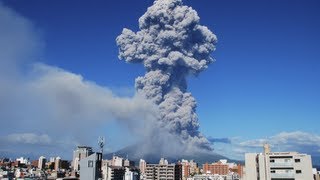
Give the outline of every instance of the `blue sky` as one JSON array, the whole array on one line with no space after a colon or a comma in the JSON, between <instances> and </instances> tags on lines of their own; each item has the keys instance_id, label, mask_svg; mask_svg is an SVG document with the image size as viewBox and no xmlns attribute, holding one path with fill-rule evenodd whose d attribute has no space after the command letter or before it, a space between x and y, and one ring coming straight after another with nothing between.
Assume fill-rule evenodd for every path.
<instances>
[{"instance_id":1,"label":"blue sky","mask_svg":"<svg viewBox=\"0 0 320 180\"><path fill-rule=\"evenodd\" d=\"M209 0L205 1L185 0L185 4L193 7L199 14L201 24L206 26L216 34L218 38L217 50L211 55L217 60L209 68L197 77L189 77L188 89L196 99L198 104L197 113L199 117L201 132L206 136L231 139L231 145L243 153L244 144L268 138L271 143L275 138L284 136L288 139L296 137L312 137L319 138L320 102L320 43L320 2L315 0L299 1L294 0L248 1L225 1ZM85 79L99 86L107 87L115 94L121 97L131 97L134 93L134 79L145 72L143 66L139 64L129 64L118 60L118 50L115 39L125 27L138 31L138 19L152 3L152 0L142 1L121 0L113 1L98 0L94 1L50 1L30 0L26 1L12 0L2 0L3 4L24 18L31 22L35 33L40 37L43 44L41 52L36 61L80 75ZM94 129L91 138L104 134L109 139L108 146L110 152L131 143L126 137L127 133L120 125L110 122ZM19 128L2 131L3 136L14 133L34 132L33 129ZM217 142L215 145L218 152L230 144L229 140L227 144ZM319 149L307 153L320 154L319 140L313 144ZM231 149L229 156L242 158ZM38 135L46 132L35 131ZM293 142L285 141L286 146Z\"/></svg>"}]
</instances>

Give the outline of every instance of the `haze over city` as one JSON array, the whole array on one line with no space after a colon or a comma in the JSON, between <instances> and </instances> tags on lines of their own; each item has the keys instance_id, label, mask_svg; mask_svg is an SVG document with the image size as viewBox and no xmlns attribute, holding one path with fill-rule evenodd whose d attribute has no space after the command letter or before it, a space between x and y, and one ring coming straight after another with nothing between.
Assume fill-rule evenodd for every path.
<instances>
[{"instance_id":1,"label":"haze over city","mask_svg":"<svg viewBox=\"0 0 320 180\"><path fill-rule=\"evenodd\" d=\"M171 27L160 27L158 31L154 26L153 17L161 16L161 10L166 10L161 4L148 9L153 4L154 0L140 1L121 0L115 1L49 1L31 0L27 1L9 0L1 0L0 5L0 120L1 124L0 139L0 156L60 156L68 160L72 155L72 150L78 145L88 145L97 148L97 137L102 136L106 137L105 152L110 153L131 145L140 144L142 151L158 151L162 155L199 152L203 150L216 153L232 159L242 160L246 152L259 152L263 143L268 143L278 151L296 151L309 154L315 157L320 156L320 135L318 128L320 117L320 47L318 43L320 39L320 4L317 0L299 1L285 0L279 1L275 0L262 2L252 1L204 1L184 0L183 3L193 9L182 6L164 21L173 22ZM174 29L169 33L163 33L161 28ZM182 22L180 14L187 20Z\"/></svg>"}]
</instances>

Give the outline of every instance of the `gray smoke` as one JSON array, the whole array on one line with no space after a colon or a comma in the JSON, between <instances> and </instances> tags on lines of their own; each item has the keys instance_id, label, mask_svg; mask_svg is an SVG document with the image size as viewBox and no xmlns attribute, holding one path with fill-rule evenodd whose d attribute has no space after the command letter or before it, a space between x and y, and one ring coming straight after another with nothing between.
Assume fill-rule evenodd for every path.
<instances>
[{"instance_id":1,"label":"gray smoke","mask_svg":"<svg viewBox=\"0 0 320 180\"><path fill-rule=\"evenodd\" d=\"M116 41L119 47L119 58L132 63L143 63L147 71L145 76L136 78L135 84L137 92L142 94L148 99L154 102L159 108L159 117L157 117L161 128L167 129L170 133L180 138L181 143L199 147L203 149L211 150L210 143L199 131L199 127L198 118L196 112L196 102L191 93L187 92L187 83L186 78L190 75L196 75L207 68L209 64L215 60L209 54L214 51L217 40L216 36L206 27L199 24L200 19L196 11L190 7L183 5L182 0L156 0L153 4L139 20L139 25L140 31L134 32L129 29L124 28L121 35L117 37Z\"/></svg>"}]
</instances>

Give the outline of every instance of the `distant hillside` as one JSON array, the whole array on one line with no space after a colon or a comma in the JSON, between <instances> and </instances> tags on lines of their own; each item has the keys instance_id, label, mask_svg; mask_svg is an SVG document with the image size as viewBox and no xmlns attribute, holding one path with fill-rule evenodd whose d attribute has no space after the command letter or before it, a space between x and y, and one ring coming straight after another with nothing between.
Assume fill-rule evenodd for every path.
<instances>
[{"instance_id":1,"label":"distant hillside","mask_svg":"<svg viewBox=\"0 0 320 180\"><path fill-rule=\"evenodd\" d=\"M140 159L144 159L145 160L149 163L159 163L159 161L161 157L162 156L156 153L152 153L141 155L139 155L139 146L137 145L133 145L124 148L120 150L113 153L106 154L105 153L104 158L109 159L111 159L113 155L114 154L121 157L127 157L131 160L136 162L136 165L138 165ZM208 152L206 153L200 153L189 155L191 154L182 154L179 156L172 157L164 156L168 161L173 163L178 161L182 159L193 160L199 164L200 165L207 162L212 163L210 162L215 162L221 159L226 159L230 161L238 163L243 163L239 161L230 160L230 159L226 157L213 152Z\"/></svg>"}]
</instances>

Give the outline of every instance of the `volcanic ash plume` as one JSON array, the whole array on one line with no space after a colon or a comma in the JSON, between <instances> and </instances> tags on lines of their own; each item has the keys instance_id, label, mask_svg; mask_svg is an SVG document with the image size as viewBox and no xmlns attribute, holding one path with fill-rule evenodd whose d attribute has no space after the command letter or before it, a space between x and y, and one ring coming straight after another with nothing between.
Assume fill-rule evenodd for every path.
<instances>
[{"instance_id":1,"label":"volcanic ash plume","mask_svg":"<svg viewBox=\"0 0 320 180\"><path fill-rule=\"evenodd\" d=\"M213 62L213 58L209 54L214 51L217 40L216 36L206 27L199 24L199 17L196 11L189 7L183 5L182 0L155 0L155 2L139 20L139 25L140 31L134 32L128 29L123 29L122 34L118 36L116 40L119 47L119 58L134 63L143 63L147 71L145 76L136 78L135 86L138 93L144 94L146 98L154 102L159 108L160 114L158 118L161 127L167 129L170 133L181 137L181 142L185 144L192 143L192 145L210 150L210 144L207 139L200 134L198 119L196 113L196 102L190 93L187 92L187 84L186 77L189 75L196 75L207 68L209 64Z\"/></svg>"}]
</instances>

